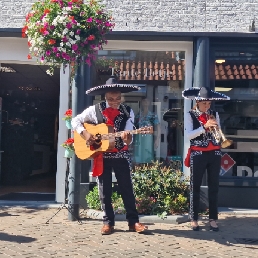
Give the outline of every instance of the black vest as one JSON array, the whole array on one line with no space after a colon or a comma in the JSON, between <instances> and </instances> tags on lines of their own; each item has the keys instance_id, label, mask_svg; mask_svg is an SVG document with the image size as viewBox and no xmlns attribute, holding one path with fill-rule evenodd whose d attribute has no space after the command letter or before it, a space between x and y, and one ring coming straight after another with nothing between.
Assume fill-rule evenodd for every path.
<instances>
[{"instance_id":1,"label":"black vest","mask_svg":"<svg viewBox=\"0 0 258 258\"><path fill-rule=\"evenodd\" d=\"M219 146L220 144L221 143L217 143L212 133L210 133L207 129L206 132L195 138L190 140L190 146L208 147L210 141L214 144L212 145ZM197 129L198 128L202 125L198 119L198 118L200 114L195 110L193 110L189 112L192 118L193 122L193 130ZM209 112L210 116L212 114L216 119L216 112L211 110Z\"/></svg>"},{"instance_id":2,"label":"black vest","mask_svg":"<svg viewBox=\"0 0 258 258\"><path fill-rule=\"evenodd\" d=\"M120 104L119 109L118 109L120 113L115 119L114 122L114 128L116 132L123 131L124 131L126 124L127 120L130 119L130 115L131 109L130 107L124 104ZM103 116L103 112L106 108L106 102L102 102L95 105L96 114L98 122L98 124L102 123L106 123L106 119L104 115ZM123 140L119 137L116 137L115 140L115 148L119 150L121 150L124 146Z\"/></svg>"}]
</instances>

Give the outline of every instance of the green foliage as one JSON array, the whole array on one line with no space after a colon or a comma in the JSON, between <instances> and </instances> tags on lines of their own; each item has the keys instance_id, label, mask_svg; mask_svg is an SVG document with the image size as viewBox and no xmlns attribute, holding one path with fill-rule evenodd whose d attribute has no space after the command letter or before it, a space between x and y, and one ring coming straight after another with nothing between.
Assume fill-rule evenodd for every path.
<instances>
[{"instance_id":1,"label":"green foliage","mask_svg":"<svg viewBox=\"0 0 258 258\"><path fill-rule=\"evenodd\" d=\"M157 161L157 162L139 166L136 165L132 173L132 179L134 191L136 199L136 207L139 214L150 215L158 215L162 218L164 218L168 215L173 214L183 214L188 211L188 179L184 178L182 172L169 166L165 166ZM101 208L97 185L86 197L89 208L100 210ZM113 191L112 196L112 202L115 213L125 213L125 211L121 195Z\"/></svg>"},{"instance_id":2,"label":"green foliage","mask_svg":"<svg viewBox=\"0 0 258 258\"><path fill-rule=\"evenodd\" d=\"M101 210L101 204L99 198L98 188L99 187L95 186L92 191L91 191L86 195L86 199L88 208L97 210ZM121 197L118 193L113 191L112 195L111 199L112 197L113 210L114 208L115 213L125 213L125 211L122 198Z\"/></svg>"},{"instance_id":3,"label":"green foliage","mask_svg":"<svg viewBox=\"0 0 258 258\"><path fill-rule=\"evenodd\" d=\"M149 207L145 210L150 214L155 214L159 215L163 217L167 214L184 213L188 210L188 199L187 201L188 193L188 180L183 177L183 173L179 170L176 170L169 166L165 166L157 161L146 165L135 166L134 170L132 174L132 180L135 194L138 201L138 203L140 199L144 205ZM146 203L146 198L151 201L148 206Z\"/></svg>"},{"instance_id":4,"label":"green foliage","mask_svg":"<svg viewBox=\"0 0 258 258\"><path fill-rule=\"evenodd\" d=\"M88 208L97 210L101 210L101 204L99 199L98 188L96 185L86 196L87 206Z\"/></svg>"},{"instance_id":5,"label":"green foliage","mask_svg":"<svg viewBox=\"0 0 258 258\"><path fill-rule=\"evenodd\" d=\"M113 191L112 196L112 203L114 211L117 214L124 214L125 212L125 210L123 202L121 195L116 192Z\"/></svg>"},{"instance_id":6,"label":"green foliage","mask_svg":"<svg viewBox=\"0 0 258 258\"><path fill-rule=\"evenodd\" d=\"M156 200L152 197L139 197L141 198L136 198L136 207L139 214L143 214L148 215L153 213L153 210L155 206L156 202Z\"/></svg>"}]
</instances>

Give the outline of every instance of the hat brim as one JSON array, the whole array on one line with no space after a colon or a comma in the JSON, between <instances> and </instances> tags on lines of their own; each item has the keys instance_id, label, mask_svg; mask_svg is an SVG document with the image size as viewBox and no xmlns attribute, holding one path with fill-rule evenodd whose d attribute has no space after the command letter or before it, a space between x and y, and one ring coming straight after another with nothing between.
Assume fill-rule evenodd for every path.
<instances>
[{"instance_id":1,"label":"hat brim","mask_svg":"<svg viewBox=\"0 0 258 258\"><path fill-rule=\"evenodd\" d=\"M110 85L104 84L106 85L102 85L94 87L86 91L86 94L92 96L96 95L100 95L104 94L108 92L114 92L118 91L122 93L127 93L133 91L137 91L141 89L140 87L134 85L126 84L108 84Z\"/></svg>"},{"instance_id":2,"label":"hat brim","mask_svg":"<svg viewBox=\"0 0 258 258\"><path fill-rule=\"evenodd\" d=\"M225 94L220 93L212 90L209 90L209 96L207 97L202 97L199 95L200 91L201 88L196 88L192 87L194 88L189 88L185 90L182 92L182 96L186 99L201 101L208 100L208 101L217 100L230 100L230 97L225 95Z\"/></svg>"}]
</instances>

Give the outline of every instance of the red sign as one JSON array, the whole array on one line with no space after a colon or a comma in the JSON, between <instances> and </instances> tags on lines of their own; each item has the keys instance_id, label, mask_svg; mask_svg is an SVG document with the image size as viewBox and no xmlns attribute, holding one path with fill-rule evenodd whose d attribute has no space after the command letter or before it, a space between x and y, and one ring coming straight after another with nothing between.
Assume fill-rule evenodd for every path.
<instances>
[{"instance_id":1,"label":"red sign","mask_svg":"<svg viewBox=\"0 0 258 258\"><path fill-rule=\"evenodd\" d=\"M236 164L236 163L227 153L223 155L221 159L221 165L222 169L226 172Z\"/></svg>"}]
</instances>

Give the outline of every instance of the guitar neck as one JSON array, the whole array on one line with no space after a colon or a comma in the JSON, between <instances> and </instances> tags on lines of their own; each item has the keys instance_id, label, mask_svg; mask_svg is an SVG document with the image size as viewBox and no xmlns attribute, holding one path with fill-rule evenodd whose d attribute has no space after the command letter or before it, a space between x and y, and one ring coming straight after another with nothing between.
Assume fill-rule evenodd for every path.
<instances>
[{"instance_id":1,"label":"guitar neck","mask_svg":"<svg viewBox=\"0 0 258 258\"><path fill-rule=\"evenodd\" d=\"M143 133L141 129L137 129L135 130L125 131L115 132L117 133L102 134L101 137L103 140L106 140L110 138L117 137L121 137L122 133L127 132L129 132L131 134L146 134L144 133Z\"/></svg>"}]
</instances>

